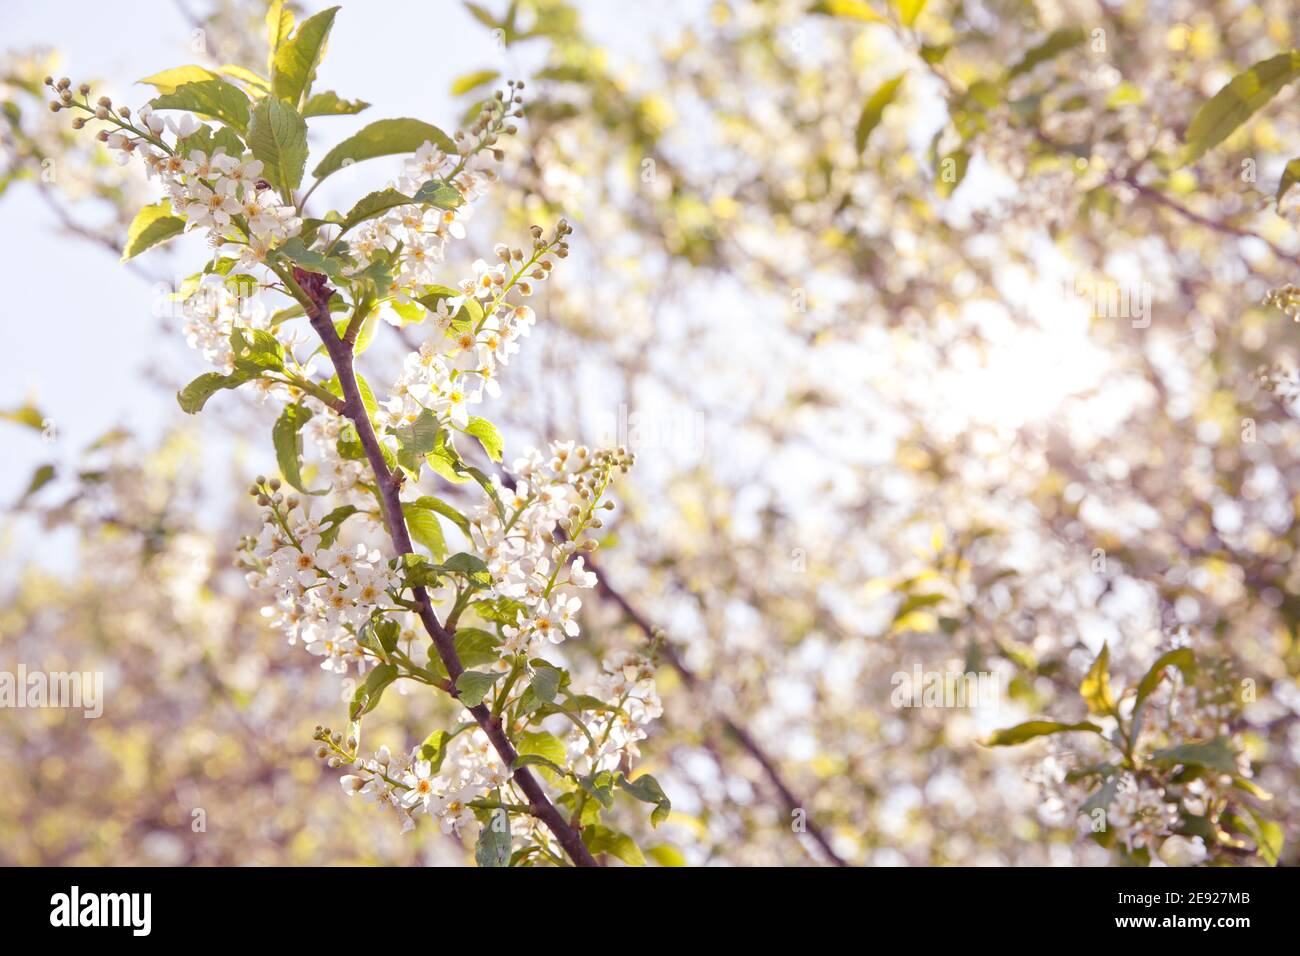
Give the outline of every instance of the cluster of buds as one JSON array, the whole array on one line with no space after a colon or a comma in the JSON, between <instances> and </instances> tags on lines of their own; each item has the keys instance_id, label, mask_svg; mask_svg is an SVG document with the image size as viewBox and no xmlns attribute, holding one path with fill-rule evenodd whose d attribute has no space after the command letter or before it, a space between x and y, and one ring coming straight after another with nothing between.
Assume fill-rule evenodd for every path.
<instances>
[{"instance_id":1,"label":"cluster of buds","mask_svg":"<svg viewBox=\"0 0 1300 956\"><path fill-rule=\"evenodd\" d=\"M334 769L350 764L356 759L357 739L350 735L345 738L342 733L317 724L313 734L313 739L321 744L315 749L315 756L324 761L329 768Z\"/></svg>"},{"instance_id":2,"label":"cluster of buds","mask_svg":"<svg viewBox=\"0 0 1300 956\"><path fill-rule=\"evenodd\" d=\"M497 145L500 135L515 135L518 130L512 119L524 117L522 91L525 85L523 81L509 80L507 91L498 90L492 99L486 101L468 131L457 131L455 138L459 151L464 155L485 148L490 149L494 158L499 162L504 159L504 153Z\"/></svg>"}]
</instances>

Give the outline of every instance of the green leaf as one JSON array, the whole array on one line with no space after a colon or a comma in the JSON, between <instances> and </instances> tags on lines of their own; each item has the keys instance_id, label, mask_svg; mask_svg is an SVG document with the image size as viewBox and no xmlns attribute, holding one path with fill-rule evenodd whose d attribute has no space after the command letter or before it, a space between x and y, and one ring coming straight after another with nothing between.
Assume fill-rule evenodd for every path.
<instances>
[{"instance_id":1,"label":"green leaf","mask_svg":"<svg viewBox=\"0 0 1300 956\"><path fill-rule=\"evenodd\" d=\"M269 51L267 70L273 71L277 52L291 36L295 21L292 9L286 7L285 0L272 0L265 18Z\"/></svg>"},{"instance_id":2,"label":"green leaf","mask_svg":"<svg viewBox=\"0 0 1300 956\"><path fill-rule=\"evenodd\" d=\"M1275 196L1275 201L1279 203L1292 186L1300 181L1300 156L1287 162Z\"/></svg>"},{"instance_id":3,"label":"green leaf","mask_svg":"<svg viewBox=\"0 0 1300 956\"><path fill-rule=\"evenodd\" d=\"M633 839L628 835L600 824L594 824L584 828L582 834L583 840L593 855L609 853L631 866L644 866L646 861Z\"/></svg>"},{"instance_id":4,"label":"green leaf","mask_svg":"<svg viewBox=\"0 0 1300 956\"><path fill-rule=\"evenodd\" d=\"M1182 160L1184 164L1194 162L1210 149L1222 142L1284 87L1300 76L1300 51L1293 50L1259 62L1237 75L1198 110L1188 127Z\"/></svg>"},{"instance_id":5,"label":"green leaf","mask_svg":"<svg viewBox=\"0 0 1300 956\"><path fill-rule=\"evenodd\" d=\"M1055 30L1041 43L1029 49L1021 59L1008 70L1008 78L1020 75L1072 48L1083 43L1086 37L1084 31L1078 27L1068 27Z\"/></svg>"},{"instance_id":6,"label":"green leaf","mask_svg":"<svg viewBox=\"0 0 1300 956\"><path fill-rule=\"evenodd\" d=\"M35 430L40 431L44 429L46 419L43 413L34 405L29 402L14 409L0 412L0 419L9 421L26 426Z\"/></svg>"},{"instance_id":7,"label":"green leaf","mask_svg":"<svg viewBox=\"0 0 1300 956\"><path fill-rule=\"evenodd\" d=\"M516 745L518 752L522 755L538 755L545 758L550 762L558 766L563 766L567 756L565 744L553 734L545 731L523 731L519 735Z\"/></svg>"},{"instance_id":8,"label":"green leaf","mask_svg":"<svg viewBox=\"0 0 1300 956\"><path fill-rule=\"evenodd\" d=\"M431 763L431 772L436 773L440 768L445 757L449 743L459 734L465 730L478 725L472 721L460 725L452 731L435 730L422 743L419 750L419 758Z\"/></svg>"},{"instance_id":9,"label":"green leaf","mask_svg":"<svg viewBox=\"0 0 1300 956\"><path fill-rule=\"evenodd\" d=\"M277 371L283 369L284 347L271 333L260 329L248 329L237 326L232 329L230 337L231 348L236 371L255 376L266 370Z\"/></svg>"},{"instance_id":10,"label":"green leaf","mask_svg":"<svg viewBox=\"0 0 1300 956\"><path fill-rule=\"evenodd\" d=\"M1168 652L1159 657L1138 684L1135 705L1135 712L1157 687L1163 678L1168 667L1173 666L1178 668L1188 680L1195 675L1196 665L1194 653L1190 648L1182 647Z\"/></svg>"},{"instance_id":11,"label":"green leaf","mask_svg":"<svg viewBox=\"0 0 1300 956\"><path fill-rule=\"evenodd\" d=\"M511 856L511 833L507 811L500 807L491 809L488 821L482 825L476 844L475 853L476 864L480 867L505 867Z\"/></svg>"},{"instance_id":12,"label":"green leaf","mask_svg":"<svg viewBox=\"0 0 1300 956\"><path fill-rule=\"evenodd\" d=\"M656 779L651 774L642 774L632 781L620 774L618 778L618 785L638 800L656 805L651 814L651 824L655 828L668 817L671 811L671 802Z\"/></svg>"},{"instance_id":13,"label":"green leaf","mask_svg":"<svg viewBox=\"0 0 1300 956\"><path fill-rule=\"evenodd\" d=\"M1182 765L1203 767L1224 774L1237 774L1236 757L1226 737L1217 737L1207 741L1184 743L1175 747L1156 751L1152 757L1153 761L1166 766Z\"/></svg>"},{"instance_id":14,"label":"green leaf","mask_svg":"<svg viewBox=\"0 0 1300 956\"><path fill-rule=\"evenodd\" d=\"M21 504L55 478L57 473L56 466L48 463L37 467L34 471L30 480L19 500Z\"/></svg>"},{"instance_id":15,"label":"green leaf","mask_svg":"<svg viewBox=\"0 0 1300 956\"><path fill-rule=\"evenodd\" d=\"M160 94L171 94L179 87L189 83L200 82L212 79L219 79L218 75L207 69L196 65L185 65L179 67L168 69L137 81L137 83L151 85L155 87Z\"/></svg>"},{"instance_id":16,"label":"green leaf","mask_svg":"<svg viewBox=\"0 0 1300 956\"><path fill-rule=\"evenodd\" d=\"M471 670L467 670L462 672L456 680L455 684L461 703L468 707L472 707L482 702L484 698L502 674L492 674Z\"/></svg>"},{"instance_id":17,"label":"green leaf","mask_svg":"<svg viewBox=\"0 0 1300 956\"><path fill-rule=\"evenodd\" d=\"M443 500L434 496L426 495L419 498L414 502L417 506L435 511L452 521L467 537L470 533L470 524L466 516Z\"/></svg>"},{"instance_id":18,"label":"green leaf","mask_svg":"<svg viewBox=\"0 0 1300 956\"><path fill-rule=\"evenodd\" d=\"M465 74L457 78L451 85L451 92L453 96L458 96L491 82L500 75L498 71L492 70L483 70Z\"/></svg>"},{"instance_id":19,"label":"green leaf","mask_svg":"<svg viewBox=\"0 0 1300 956\"><path fill-rule=\"evenodd\" d=\"M1103 641L1103 646L1080 685L1079 691L1086 704L1089 713L1095 715L1113 715L1115 711L1115 704L1109 684L1109 655L1108 644Z\"/></svg>"},{"instance_id":20,"label":"green leaf","mask_svg":"<svg viewBox=\"0 0 1300 956\"><path fill-rule=\"evenodd\" d=\"M416 192L413 197L415 201L424 204L431 205L444 210L451 210L463 205L464 199L456 188L443 180L433 179L423 184Z\"/></svg>"},{"instance_id":21,"label":"green leaf","mask_svg":"<svg viewBox=\"0 0 1300 956\"><path fill-rule=\"evenodd\" d=\"M534 665L534 673L529 688L535 697L541 702L548 703L554 701L564 676L564 671L550 666Z\"/></svg>"},{"instance_id":22,"label":"green leaf","mask_svg":"<svg viewBox=\"0 0 1300 956\"><path fill-rule=\"evenodd\" d=\"M324 274L336 282L342 281L345 262L337 257L328 257L321 253L306 246L300 237L295 236L286 241L274 250L275 255L290 260L308 271Z\"/></svg>"},{"instance_id":23,"label":"green leaf","mask_svg":"<svg viewBox=\"0 0 1300 956\"><path fill-rule=\"evenodd\" d=\"M303 107L302 114L305 118L318 116L339 115L354 115L368 108L372 104L359 100L347 100L340 98L333 90L311 95Z\"/></svg>"},{"instance_id":24,"label":"green leaf","mask_svg":"<svg viewBox=\"0 0 1300 956\"><path fill-rule=\"evenodd\" d=\"M471 417L464 431L468 434L477 439L490 459L497 462L502 460L504 447L502 437L494 424L484 418Z\"/></svg>"},{"instance_id":25,"label":"green leaf","mask_svg":"<svg viewBox=\"0 0 1300 956\"><path fill-rule=\"evenodd\" d=\"M413 539L428 549L435 561L440 561L447 555L447 546L438 519L432 510L421 507L417 503L403 502L402 507L403 514Z\"/></svg>"},{"instance_id":26,"label":"green leaf","mask_svg":"<svg viewBox=\"0 0 1300 956\"><path fill-rule=\"evenodd\" d=\"M390 188L368 194L358 201L344 218L341 224L341 231L347 231L360 223L378 217L393 208L416 203L418 201L394 189Z\"/></svg>"},{"instance_id":27,"label":"green leaf","mask_svg":"<svg viewBox=\"0 0 1300 956\"><path fill-rule=\"evenodd\" d=\"M455 153L455 144L446 134L433 125L411 118L396 118L376 121L334 147L313 171L315 178L323 178L343 167L349 160L356 162L381 156L414 152L427 141L450 153Z\"/></svg>"},{"instance_id":28,"label":"green leaf","mask_svg":"<svg viewBox=\"0 0 1300 956\"><path fill-rule=\"evenodd\" d=\"M158 203L144 206L136 215L129 227L126 244L122 256L122 261L129 260L150 248L183 232L186 224L184 219L173 215L169 200L164 200Z\"/></svg>"},{"instance_id":29,"label":"green leaf","mask_svg":"<svg viewBox=\"0 0 1300 956\"><path fill-rule=\"evenodd\" d=\"M273 442L280 471L285 480L293 487L304 494L312 494L303 485L301 474L303 444L301 429L313 414L310 408L302 404L286 405L273 427Z\"/></svg>"},{"instance_id":30,"label":"green leaf","mask_svg":"<svg viewBox=\"0 0 1300 956\"><path fill-rule=\"evenodd\" d=\"M286 201L290 201L291 194L301 183L308 151L306 122L293 106L273 95L261 99L253 110L248 136L248 144L255 157L263 162L266 178L278 190Z\"/></svg>"},{"instance_id":31,"label":"green leaf","mask_svg":"<svg viewBox=\"0 0 1300 956\"><path fill-rule=\"evenodd\" d=\"M463 668L474 668L494 663L499 659L499 651L500 639L487 631L471 627L458 627L455 634L454 643Z\"/></svg>"},{"instance_id":32,"label":"green leaf","mask_svg":"<svg viewBox=\"0 0 1300 956\"><path fill-rule=\"evenodd\" d=\"M187 111L218 120L243 133L248 127L250 117L249 100L246 94L236 86L218 78L212 78L181 84L172 91L154 98L149 104L155 109L174 109Z\"/></svg>"},{"instance_id":33,"label":"green leaf","mask_svg":"<svg viewBox=\"0 0 1300 956\"><path fill-rule=\"evenodd\" d=\"M234 389L257 376L236 370L235 372L228 375L216 372L210 372L200 375L178 392L177 398L182 410L189 414L194 414L201 410L209 398L218 391L226 389Z\"/></svg>"},{"instance_id":34,"label":"green leaf","mask_svg":"<svg viewBox=\"0 0 1300 956\"><path fill-rule=\"evenodd\" d=\"M324 54L331 28L339 7L331 7L305 20L289 40L281 43L275 55L272 71L272 88L275 95L297 108L309 93L318 66Z\"/></svg>"},{"instance_id":35,"label":"green leaf","mask_svg":"<svg viewBox=\"0 0 1300 956\"><path fill-rule=\"evenodd\" d=\"M864 0L820 0L809 7L809 12L843 18L854 19L870 23L883 23L888 22L879 14Z\"/></svg>"},{"instance_id":36,"label":"green leaf","mask_svg":"<svg viewBox=\"0 0 1300 956\"><path fill-rule=\"evenodd\" d=\"M1283 827L1279 824L1269 820L1255 811L1247 809L1254 823L1253 832L1256 843L1256 851L1263 861L1269 866L1277 866L1284 845L1285 835Z\"/></svg>"},{"instance_id":37,"label":"green leaf","mask_svg":"<svg viewBox=\"0 0 1300 956\"><path fill-rule=\"evenodd\" d=\"M687 865L685 855L677 848L668 844L661 844L647 849L645 853L662 867L683 867Z\"/></svg>"},{"instance_id":38,"label":"green leaf","mask_svg":"<svg viewBox=\"0 0 1300 956\"><path fill-rule=\"evenodd\" d=\"M971 156L968 150L964 146L952 151L940 160L936 176L936 191L941 197L946 198L950 196L962 182L966 174Z\"/></svg>"},{"instance_id":39,"label":"green leaf","mask_svg":"<svg viewBox=\"0 0 1300 956\"><path fill-rule=\"evenodd\" d=\"M530 766L536 766L543 767L560 777L567 776L567 771L561 766L556 764L546 757L539 754L522 754L517 756L512 766L512 770Z\"/></svg>"},{"instance_id":40,"label":"green leaf","mask_svg":"<svg viewBox=\"0 0 1300 956\"><path fill-rule=\"evenodd\" d=\"M436 416L429 409L423 409L413 422L398 427L392 432L399 442L398 462L409 471L418 473L421 460L438 446L440 430Z\"/></svg>"},{"instance_id":41,"label":"green leaf","mask_svg":"<svg viewBox=\"0 0 1300 956\"><path fill-rule=\"evenodd\" d=\"M484 587L491 585L491 578L486 565L481 559L474 555L462 552L452 556L439 566L439 570L465 576L469 582Z\"/></svg>"},{"instance_id":42,"label":"green leaf","mask_svg":"<svg viewBox=\"0 0 1300 956\"><path fill-rule=\"evenodd\" d=\"M364 684L355 692L349 708L349 718L354 721L375 709L382 697L384 690L399 676L396 667L387 663L380 663L371 670Z\"/></svg>"},{"instance_id":43,"label":"green leaf","mask_svg":"<svg viewBox=\"0 0 1300 956\"><path fill-rule=\"evenodd\" d=\"M332 547L337 538L346 519L359 512L360 509L353 505L344 505L334 509L321 519L321 546L326 548Z\"/></svg>"},{"instance_id":44,"label":"green leaf","mask_svg":"<svg viewBox=\"0 0 1300 956\"><path fill-rule=\"evenodd\" d=\"M879 123L882 117L884 109L895 99L905 77L905 73L900 73L880 86L872 96L865 103L856 128L855 141L857 152L861 153L865 148L870 134Z\"/></svg>"},{"instance_id":45,"label":"green leaf","mask_svg":"<svg viewBox=\"0 0 1300 956\"><path fill-rule=\"evenodd\" d=\"M1006 729L995 732L986 742L986 746L1003 746L1019 744L1036 737L1071 731L1085 731L1102 734L1102 728L1090 722L1067 724L1054 721L1040 721L1025 722Z\"/></svg>"}]
</instances>

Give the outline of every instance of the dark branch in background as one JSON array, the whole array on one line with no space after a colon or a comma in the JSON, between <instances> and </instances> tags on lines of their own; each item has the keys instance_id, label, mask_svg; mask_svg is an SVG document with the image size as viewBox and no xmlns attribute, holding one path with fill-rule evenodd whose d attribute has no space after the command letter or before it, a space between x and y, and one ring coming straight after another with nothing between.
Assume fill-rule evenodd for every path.
<instances>
[{"instance_id":1,"label":"dark branch in background","mask_svg":"<svg viewBox=\"0 0 1300 956\"><path fill-rule=\"evenodd\" d=\"M399 555L411 554L414 550L402 511L398 476L388 468L362 399L353 367L352 342L338 336L331 321L328 303L332 290L324 283L324 277L295 269L295 278L312 301L312 308L308 310L311 324L323 342L337 374L344 400L343 414L352 422L375 477L391 539ZM529 810L549 828L570 858L579 866L598 866L577 830L568 823L551 802L537 779L527 767L514 767L518 754L503 729L500 721L484 704L480 703L469 710L530 802ZM420 619L431 637L450 679L449 693L457 698L456 680L464 670L455 648L453 633L438 621L425 587L412 588Z\"/></svg>"},{"instance_id":2,"label":"dark branch in background","mask_svg":"<svg viewBox=\"0 0 1300 956\"><path fill-rule=\"evenodd\" d=\"M719 718L724 729L760 766L788 812L804 810L807 831L828 859L837 866L851 865L836 852L823 832L812 819L804 802L797 797L785 780L776 764L747 730L726 714L720 714ZM685 663L675 649L623 595L610 584L604 571L593 564L590 555L585 555L585 562L588 569L597 575L597 591L621 609L630 622L653 642L661 658L677 672L688 690L695 691L701 683L700 679Z\"/></svg>"},{"instance_id":3,"label":"dark branch in background","mask_svg":"<svg viewBox=\"0 0 1300 956\"><path fill-rule=\"evenodd\" d=\"M804 811L807 831L831 863L839 866L851 865L834 850L825 834L813 821L805 803L798 798L785 780L775 762L745 728L727 714L720 714L719 719L724 729L759 765L777 793L787 812ZM641 631L663 660L676 671L689 691L696 692L703 682L685 663L675 649L638 609L610 584L606 575L592 560L590 553L583 553L585 567L597 576L597 592L620 608L629 621ZM502 469L502 482L512 489L516 482L514 476Z\"/></svg>"}]
</instances>

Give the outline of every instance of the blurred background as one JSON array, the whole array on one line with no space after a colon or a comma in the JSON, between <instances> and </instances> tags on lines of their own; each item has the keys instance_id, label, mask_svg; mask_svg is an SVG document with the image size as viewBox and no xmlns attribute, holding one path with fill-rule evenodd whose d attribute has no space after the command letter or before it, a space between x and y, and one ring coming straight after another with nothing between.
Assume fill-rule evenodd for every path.
<instances>
[{"instance_id":1,"label":"blurred background","mask_svg":"<svg viewBox=\"0 0 1300 956\"><path fill-rule=\"evenodd\" d=\"M534 301L539 323L486 413L503 428L508 456L555 437L629 446L638 455L598 556L605 584L584 605L581 657L645 646L656 628L668 642L657 679L666 710L642 750L675 807L663 827L623 820L658 864L1095 865L1135 860L1080 833L1061 771L1071 744L983 747L991 732L1033 717L1083 720L1078 684L1106 645L1116 688L1132 688L1162 652L1190 646L1235 700L1225 731L1248 760L1275 862L1297 862L1297 768L1300 764L1297 333L1283 293L1300 265L1294 194L1274 197L1288 160L1300 153L1292 89L1195 167L1173 162L1195 110L1240 68L1297 44L1287 0L800 2L379 2L343 5L319 84L374 107L312 125L314 154L380 116L414 116L453 130L507 77L528 81L528 115L447 276L536 223L573 222L573 253ZM46 109L41 77L68 75L134 107L151 94L137 79L181 63L264 65L264 2L101 3L7 4L0 14L0 218L3 223L0 502L0 666L104 672L105 712L0 709L0 864L465 863L473 852L432 826L404 835L376 808L345 800L313 753L312 727L338 719L350 692L268 628L232 561L236 540L259 522L243 491L254 474L274 472L269 408L231 392L218 415L183 416L173 393L202 370L167 299L205 252L192 236L120 264L126 225L157 188ZM1000 693L973 706L898 706L897 674L992 674ZM390 694L367 733L402 749L423 738L437 703ZM324 210L398 170L396 158L341 171L313 199ZM389 328L361 359L370 380L392 380L410 343Z\"/></svg>"}]
</instances>

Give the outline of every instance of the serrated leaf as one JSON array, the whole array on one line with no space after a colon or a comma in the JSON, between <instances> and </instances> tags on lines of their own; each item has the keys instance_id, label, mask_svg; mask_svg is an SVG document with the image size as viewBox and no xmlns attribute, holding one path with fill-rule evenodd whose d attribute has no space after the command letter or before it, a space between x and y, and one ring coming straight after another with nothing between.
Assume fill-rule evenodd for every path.
<instances>
[{"instance_id":1,"label":"serrated leaf","mask_svg":"<svg viewBox=\"0 0 1300 956\"><path fill-rule=\"evenodd\" d=\"M291 38L281 43L275 54L272 72L272 88L275 95L297 108L309 92L318 66L325 52L330 31L339 7L326 9L302 22Z\"/></svg>"},{"instance_id":2,"label":"serrated leaf","mask_svg":"<svg viewBox=\"0 0 1300 956\"><path fill-rule=\"evenodd\" d=\"M472 707L482 702L484 698L502 674L492 674L471 670L461 672L455 683L461 703L468 707Z\"/></svg>"},{"instance_id":3,"label":"serrated leaf","mask_svg":"<svg viewBox=\"0 0 1300 956\"><path fill-rule=\"evenodd\" d=\"M169 200L164 200L155 204L144 206L136 215L128 229L127 240L122 257L122 261L128 260L184 231L186 220L173 215Z\"/></svg>"},{"instance_id":4,"label":"serrated leaf","mask_svg":"<svg viewBox=\"0 0 1300 956\"><path fill-rule=\"evenodd\" d=\"M496 662L500 656L498 650L501 640L487 631L477 628L461 626L456 629L454 641L458 656L463 667L471 669Z\"/></svg>"},{"instance_id":5,"label":"serrated leaf","mask_svg":"<svg viewBox=\"0 0 1300 956\"><path fill-rule=\"evenodd\" d=\"M381 156L415 152L427 141L449 153L455 153L455 142L437 127L419 120L407 118L377 120L331 149L312 173L317 178L323 178L343 167L349 160L356 162Z\"/></svg>"},{"instance_id":6,"label":"serrated leaf","mask_svg":"<svg viewBox=\"0 0 1300 956\"><path fill-rule=\"evenodd\" d=\"M904 72L882 84L864 105L855 132L855 141L857 152L862 153L872 132L880 122L884 110L896 97L905 77Z\"/></svg>"},{"instance_id":7,"label":"serrated leaf","mask_svg":"<svg viewBox=\"0 0 1300 956\"><path fill-rule=\"evenodd\" d=\"M1066 724L1054 721L1040 721L1028 721L996 732L985 742L985 746L1003 746L1019 744L1036 737L1071 731L1085 731L1099 734L1103 733L1102 728L1090 722L1082 722L1071 724Z\"/></svg>"},{"instance_id":8,"label":"serrated leaf","mask_svg":"<svg viewBox=\"0 0 1300 956\"><path fill-rule=\"evenodd\" d=\"M1234 77L1197 111L1187 129L1182 160L1184 164L1196 161L1207 151L1222 142L1284 87L1300 76L1300 51L1292 50L1259 62Z\"/></svg>"},{"instance_id":9,"label":"serrated leaf","mask_svg":"<svg viewBox=\"0 0 1300 956\"><path fill-rule=\"evenodd\" d=\"M172 91L154 98L150 103L151 107L157 110L173 109L182 110L218 120L232 127L241 133L248 129L250 119L249 98L240 88L217 77L181 84Z\"/></svg>"},{"instance_id":10,"label":"serrated leaf","mask_svg":"<svg viewBox=\"0 0 1300 956\"><path fill-rule=\"evenodd\" d=\"M265 176L287 201L301 182L308 152L306 123L295 107L274 96L262 98L253 110L248 133L248 144L255 157L263 162Z\"/></svg>"},{"instance_id":11,"label":"serrated leaf","mask_svg":"<svg viewBox=\"0 0 1300 956\"><path fill-rule=\"evenodd\" d=\"M347 231L360 223L377 217L394 208L416 203L416 199L390 188L367 194L354 205L341 222L341 231Z\"/></svg>"}]
</instances>

